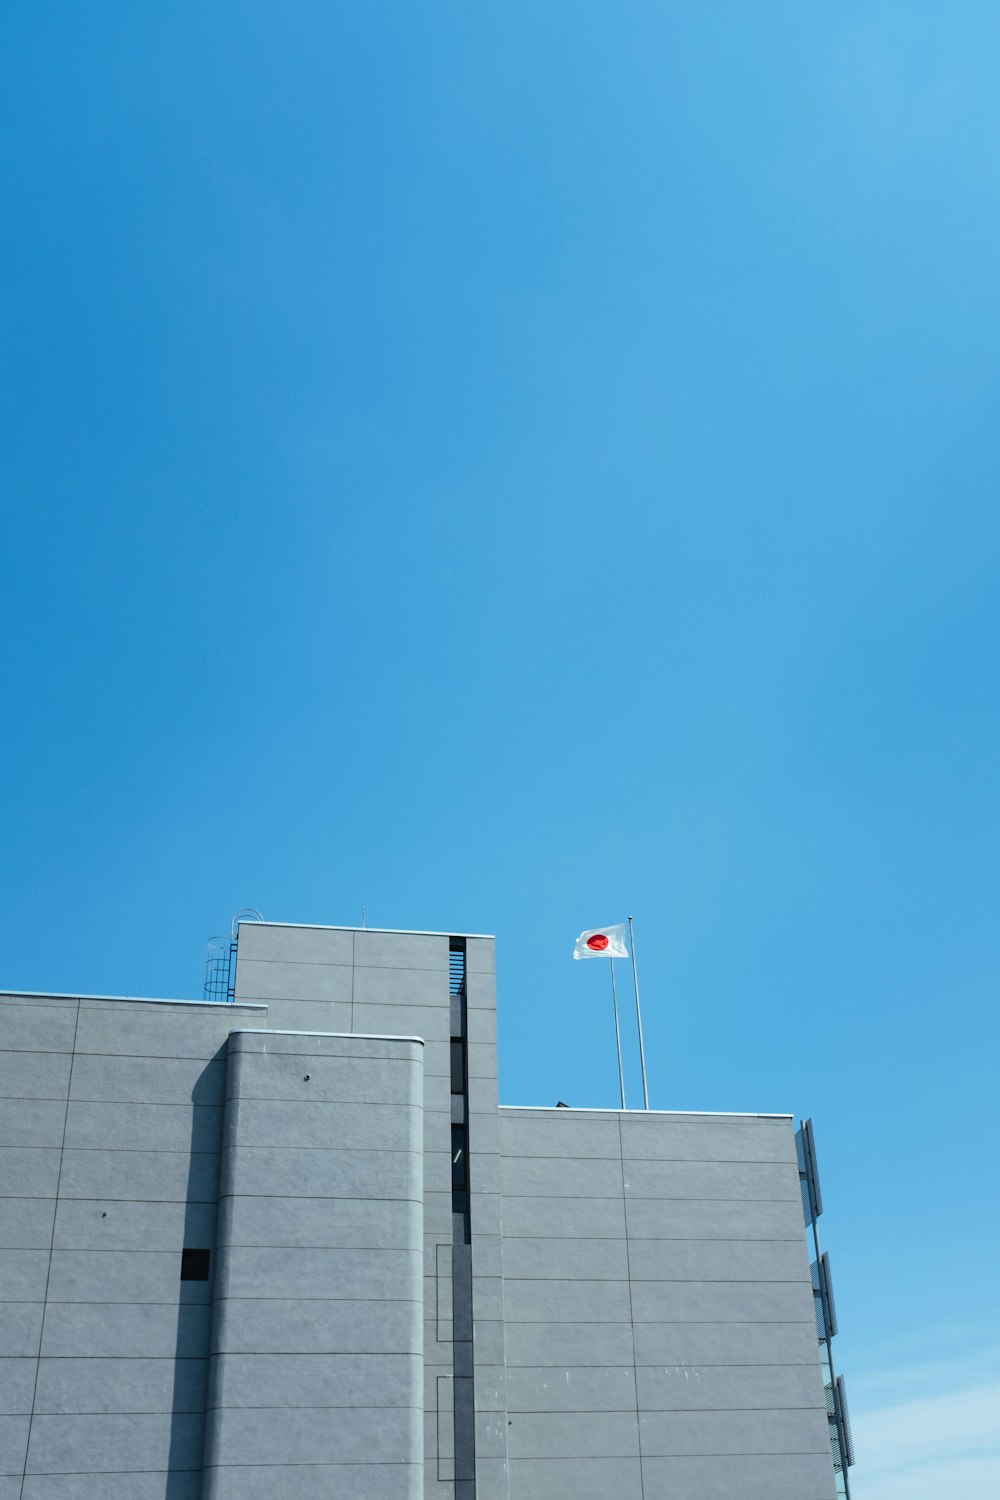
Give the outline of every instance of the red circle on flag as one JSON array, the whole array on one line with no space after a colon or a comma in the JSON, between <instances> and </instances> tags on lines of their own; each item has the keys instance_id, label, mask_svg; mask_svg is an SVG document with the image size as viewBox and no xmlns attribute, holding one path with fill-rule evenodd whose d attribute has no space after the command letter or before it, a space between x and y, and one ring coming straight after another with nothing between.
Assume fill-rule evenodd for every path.
<instances>
[{"instance_id":1,"label":"red circle on flag","mask_svg":"<svg viewBox=\"0 0 1000 1500\"><path fill-rule=\"evenodd\" d=\"M586 947L600 952L606 949L609 945L609 940L606 935L598 933L591 936L586 940Z\"/></svg>"}]
</instances>

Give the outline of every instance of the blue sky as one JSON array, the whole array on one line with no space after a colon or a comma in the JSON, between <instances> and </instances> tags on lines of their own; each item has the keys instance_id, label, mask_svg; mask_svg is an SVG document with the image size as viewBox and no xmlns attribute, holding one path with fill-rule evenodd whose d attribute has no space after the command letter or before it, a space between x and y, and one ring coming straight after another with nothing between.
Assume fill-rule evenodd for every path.
<instances>
[{"instance_id":1,"label":"blue sky","mask_svg":"<svg viewBox=\"0 0 1000 1500\"><path fill-rule=\"evenodd\" d=\"M842 1332L838 1351L861 1432L855 1500L996 1493L1000 1440L983 1413L1000 1343L994 1284L998 794L1000 181L996 164L1000 12L986 3L771 3L316 0L13 4L0 17L4 163L2 656L0 984L30 989L197 996L206 939L248 903L277 919L399 927L497 932L504 1100L613 1105L617 1098L605 968L569 960L577 930L635 913L654 1106L792 1111L815 1118ZM933 1452L904 1435L935 1428Z\"/></svg>"}]
</instances>

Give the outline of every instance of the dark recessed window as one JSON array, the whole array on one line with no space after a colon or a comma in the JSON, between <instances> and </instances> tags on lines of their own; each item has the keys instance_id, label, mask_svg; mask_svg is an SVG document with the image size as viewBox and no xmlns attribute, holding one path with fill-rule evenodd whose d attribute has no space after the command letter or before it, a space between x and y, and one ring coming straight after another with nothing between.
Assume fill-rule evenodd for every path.
<instances>
[{"instance_id":1,"label":"dark recessed window","mask_svg":"<svg viewBox=\"0 0 1000 1500\"><path fill-rule=\"evenodd\" d=\"M451 1094L465 1094L465 1053L464 1042L460 1039L451 1038Z\"/></svg>"},{"instance_id":2,"label":"dark recessed window","mask_svg":"<svg viewBox=\"0 0 1000 1500\"><path fill-rule=\"evenodd\" d=\"M210 1256L210 1251L206 1249L183 1248L182 1255L180 1279L187 1281L205 1281L209 1280Z\"/></svg>"},{"instance_id":3,"label":"dark recessed window","mask_svg":"<svg viewBox=\"0 0 1000 1500\"><path fill-rule=\"evenodd\" d=\"M453 1191L459 1191L465 1189L467 1182L467 1163L466 1158L467 1150L466 1133L463 1126L452 1126L452 1185Z\"/></svg>"}]
</instances>

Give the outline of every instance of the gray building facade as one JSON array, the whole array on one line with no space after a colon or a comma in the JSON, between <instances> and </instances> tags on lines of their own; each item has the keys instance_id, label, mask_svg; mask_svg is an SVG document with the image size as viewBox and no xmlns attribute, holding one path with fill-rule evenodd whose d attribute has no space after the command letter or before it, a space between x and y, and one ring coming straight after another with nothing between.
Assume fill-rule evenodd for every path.
<instances>
[{"instance_id":1,"label":"gray building facade","mask_svg":"<svg viewBox=\"0 0 1000 1500\"><path fill-rule=\"evenodd\" d=\"M811 1133L786 1116L498 1108L492 938L241 922L223 1003L5 994L0 1001L0 1500L328 1500L832 1500L845 1493L849 1442L843 1396L828 1354L835 1323L827 1264L814 1233L820 1205ZM811 1267L802 1208L815 1240Z\"/></svg>"}]
</instances>

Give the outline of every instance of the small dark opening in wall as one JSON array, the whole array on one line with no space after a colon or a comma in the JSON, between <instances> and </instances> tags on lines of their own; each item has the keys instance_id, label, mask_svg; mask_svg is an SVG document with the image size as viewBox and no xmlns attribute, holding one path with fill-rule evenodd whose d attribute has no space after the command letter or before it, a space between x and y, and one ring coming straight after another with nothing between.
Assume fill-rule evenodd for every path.
<instances>
[{"instance_id":1,"label":"small dark opening in wall","mask_svg":"<svg viewBox=\"0 0 1000 1500\"><path fill-rule=\"evenodd\" d=\"M464 1190L467 1185L467 1166L466 1155L467 1149L466 1132L464 1126L452 1126L452 1184L453 1192Z\"/></svg>"},{"instance_id":2,"label":"small dark opening in wall","mask_svg":"<svg viewBox=\"0 0 1000 1500\"><path fill-rule=\"evenodd\" d=\"M210 1256L210 1251L206 1249L183 1248L182 1253L180 1279L187 1281L205 1281L209 1280Z\"/></svg>"},{"instance_id":3,"label":"small dark opening in wall","mask_svg":"<svg viewBox=\"0 0 1000 1500\"><path fill-rule=\"evenodd\" d=\"M451 1094L456 1095L462 1095L465 1091L465 1045L463 1039L452 1037L451 1042Z\"/></svg>"}]
</instances>

